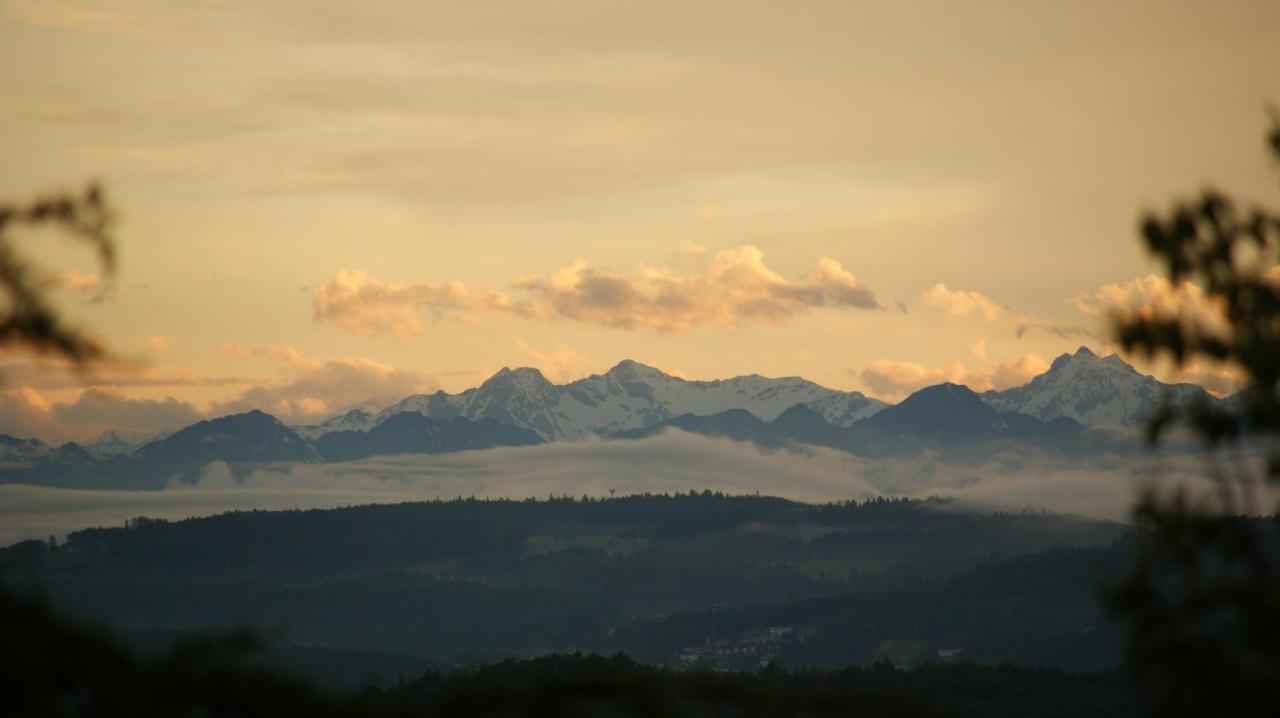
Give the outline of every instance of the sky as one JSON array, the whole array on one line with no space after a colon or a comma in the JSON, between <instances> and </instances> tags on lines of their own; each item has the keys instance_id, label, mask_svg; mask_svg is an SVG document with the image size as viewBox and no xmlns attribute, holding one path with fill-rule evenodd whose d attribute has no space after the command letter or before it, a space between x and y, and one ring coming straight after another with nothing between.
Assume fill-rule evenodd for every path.
<instances>
[{"instance_id":1,"label":"sky","mask_svg":"<svg viewBox=\"0 0 1280 718\"><path fill-rule=\"evenodd\" d=\"M98 0L0 0L0 201L14 202L100 180L118 214L119 272L106 278L91 254L42 234L20 237L24 250L45 263L65 311L106 340L119 359L86 379L12 349L0 356L0 432L58 441L88 438L108 428L153 432L217 413L262 408L289 422L307 423L363 402L386 403L416 391L472 387L502 366L534 365L558 383L607 369L627 357L697 380L743 374L792 375L893 400L927 384L950 379L981 389L1017 386L1081 344L1106 352L1106 313L1144 300L1199 306L1195 289L1168 287L1137 242L1137 218L1210 185L1275 204L1280 174L1262 152L1268 103L1280 103L1280 6L1272 0L1205 2L679 2L399 3ZM1229 391L1221 372L1208 367L1184 377Z\"/></svg>"}]
</instances>

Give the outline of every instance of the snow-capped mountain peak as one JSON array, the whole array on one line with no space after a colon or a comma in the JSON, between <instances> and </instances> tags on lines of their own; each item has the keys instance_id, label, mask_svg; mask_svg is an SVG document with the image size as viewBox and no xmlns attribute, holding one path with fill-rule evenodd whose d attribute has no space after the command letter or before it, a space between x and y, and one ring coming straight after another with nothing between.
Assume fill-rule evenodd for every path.
<instances>
[{"instance_id":1,"label":"snow-capped mountain peak","mask_svg":"<svg viewBox=\"0 0 1280 718\"><path fill-rule=\"evenodd\" d=\"M304 438L313 439L326 434L341 431L365 431L375 425L374 416L371 412L361 408L355 408L331 418L319 424L295 427L295 431Z\"/></svg>"},{"instance_id":2,"label":"snow-capped mountain peak","mask_svg":"<svg viewBox=\"0 0 1280 718\"><path fill-rule=\"evenodd\" d=\"M349 412L318 425L299 428L299 433L310 438L341 430L366 431L398 413L412 412L435 418L460 416L475 420L488 418L534 431L545 440L570 439L609 434L650 426L683 414L708 415L735 409L743 409L765 420L771 420L798 403L807 405L833 423L846 426L879 410L884 404L859 393L831 390L797 377L771 378L755 375L710 381L691 381L669 375L659 369L633 360L624 360L605 372L562 385L552 384L537 368L502 368L478 387L457 394L437 393L410 396L372 415Z\"/></svg>"},{"instance_id":3,"label":"snow-capped mountain peak","mask_svg":"<svg viewBox=\"0 0 1280 718\"><path fill-rule=\"evenodd\" d=\"M1056 358L1048 371L1022 386L998 392L985 392L983 399L998 410L1022 412L1043 420L1066 416L1093 428L1124 429L1139 427L1166 399L1178 402L1209 397L1203 388L1189 384L1166 384L1139 372L1117 355L1100 356L1082 345L1075 353L1065 353Z\"/></svg>"},{"instance_id":4,"label":"snow-capped mountain peak","mask_svg":"<svg viewBox=\"0 0 1280 718\"><path fill-rule=\"evenodd\" d=\"M624 359L606 372L604 376L612 377L617 380L654 381L661 381L674 378L658 369L630 359Z\"/></svg>"},{"instance_id":5,"label":"snow-capped mountain peak","mask_svg":"<svg viewBox=\"0 0 1280 718\"><path fill-rule=\"evenodd\" d=\"M687 380L627 358L606 371L565 384L553 384L535 367L502 368L477 387L455 394L439 392L409 396L375 414L358 408L317 425L299 428L299 434L310 439L337 431L367 431L394 416L408 412L435 418L489 419L535 432L545 441L612 435L650 427L683 415L708 416L741 409L768 423L796 405L804 405L835 426L848 427L879 412L886 404L858 393L831 390L799 377L770 378L755 374L708 381ZM980 401L1000 412L1022 413L1046 422L1063 416L1092 428L1126 429L1140 426L1169 394L1176 401L1207 395L1200 387L1187 384L1167 385L1140 373L1115 354L1100 356L1085 346L1056 358L1048 371L1020 387L981 395ZM968 405L979 401L978 395L959 385L942 385L923 392L915 401L942 397Z\"/></svg>"}]
</instances>

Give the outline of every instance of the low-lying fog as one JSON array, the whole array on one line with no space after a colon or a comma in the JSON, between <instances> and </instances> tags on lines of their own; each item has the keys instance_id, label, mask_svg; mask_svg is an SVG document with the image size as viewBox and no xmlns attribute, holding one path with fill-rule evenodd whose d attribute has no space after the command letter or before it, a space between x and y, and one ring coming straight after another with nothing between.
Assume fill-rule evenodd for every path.
<instances>
[{"instance_id":1,"label":"low-lying fog","mask_svg":"<svg viewBox=\"0 0 1280 718\"><path fill-rule=\"evenodd\" d=\"M1042 509L1123 521L1138 487L1151 480L1203 483L1203 460L1197 457L1103 457L1080 463L1028 453L991 455L982 465L949 463L931 456L912 460L866 459L829 449L765 450L746 444L671 431L662 435L635 441L596 440L448 454L390 456L340 464L283 465L259 469L237 481L224 464L210 464L196 484L181 484L152 492L45 488L26 485L0 485L0 546L27 538L42 538L92 526L118 526L137 516L177 519L243 509L318 508L456 497L517 498L563 495L600 497L710 489L731 493L758 493L814 502L886 496L954 496L958 505L984 509Z\"/></svg>"}]
</instances>

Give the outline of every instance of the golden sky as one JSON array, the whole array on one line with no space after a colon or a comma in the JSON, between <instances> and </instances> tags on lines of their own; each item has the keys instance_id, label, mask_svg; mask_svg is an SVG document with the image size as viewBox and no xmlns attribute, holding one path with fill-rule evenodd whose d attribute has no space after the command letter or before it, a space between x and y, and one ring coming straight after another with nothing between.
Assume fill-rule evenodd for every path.
<instances>
[{"instance_id":1,"label":"golden sky","mask_svg":"<svg viewBox=\"0 0 1280 718\"><path fill-rule=\"evenodd\" d=\"M78 1L0 0L0 198L15 200L100 178L120 214L121 272L111 288L95 284L93 257L34 238L28 243L63 274L67 309L146 370L105 369L91 391L61 370L6 356L0 432L80 439L113 424L141 430L207 413L259 406L290 421L309 421L369 398L384 402L423 388L462 389L504 365L535 365L557 382L600 371L628 357L697 379L744 374L795 375L892 399L921 385L951 378L981 389L1018 384L1081 343L1104 351L1102 317L1113 304L1166 294L1136 240L1137 214L1212 184L1249 197L1274 200L1280 180L1262 151L1267 102L1280 103L1280 2L909 2L584 2Z\"/></svg>"}]
</instances>

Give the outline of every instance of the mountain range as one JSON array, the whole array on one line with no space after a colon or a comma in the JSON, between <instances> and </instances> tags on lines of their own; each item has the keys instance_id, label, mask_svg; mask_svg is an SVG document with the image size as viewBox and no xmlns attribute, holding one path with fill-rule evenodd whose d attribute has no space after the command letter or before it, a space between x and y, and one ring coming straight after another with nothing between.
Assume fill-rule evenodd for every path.
<instances>
[{"instance_id":1,"label":"mountain range","mask_svg":"<svg viewBox=\"0 0 1280 718\"><path fill-rule=\"evenodd\" d=\"M1091 444L1085 434L1130 433L1166 399L1219 401L1194 384L1166 384L1140 373L1115 355L1101 357L1083 347L1056 359L1048 371L1020 387L978 394L966 387L949 383L923 388L894 406L854 391L831 390L799 377L771 378L753 375L713 381L689 381L627 359L604 373L557 386L533 368L502 369L479 386L454 395L442 392L409 396L377 412L357 408L315 425L291 427L260 411L210 419L130 448L121 434L110 434L84 448L72 442L54 448L37 440L0 436L0 481L145 488L193 478L208 462L223 461L235 468L277 462L349 461L382 454L437 453L600 437L626 439L652 435L672 428L775 447L799 444L824 446L863 456L908 455L926 450L981 446L994 440Z\"/></svg>"},{"instance_id":2,"label":"mountain range","mask_svg":"<svg viewBox=\"0 0 1280 718\"><path fill-rule=\"evenodd\" d=\"M644 428L684 414L707 415L740 408L769 421L796 404L807 405L833 424L845 427L884 408L887 404L857 392L832 390L798 377L772 378L754 375L711 381L688 381L631 360L624 360L604 374L593 375L564 385L552 384L535 368L502 369L479 386L454 395L443 392L410 396L374 414L357 408L318 425L299 427L299 435L313 439L336 430L366 431L397 414L411 412L435 418L489 419L534 431L545 441L574 439Z\"/></svg>"}]
</instances>

